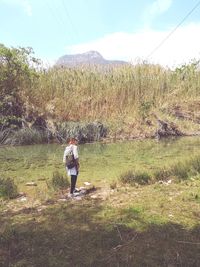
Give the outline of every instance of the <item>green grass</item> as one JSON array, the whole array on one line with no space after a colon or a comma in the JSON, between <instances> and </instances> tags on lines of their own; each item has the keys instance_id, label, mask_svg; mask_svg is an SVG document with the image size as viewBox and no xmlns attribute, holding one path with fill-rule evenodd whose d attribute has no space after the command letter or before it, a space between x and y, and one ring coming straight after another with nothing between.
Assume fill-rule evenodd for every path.
<instances>
[{"instance_id":1,"label":"green grass","mask_svg":"<svg viewBox=\"0 0 200 267\"><path fill-rule=\"evenodd\" d=\"M155 171L154 175L153 175L156 180L166 180L172 177L173 178L177 179L178 181L185 180L189 179L189 178L200 174L200 157L199 155L195 155L197 156L190 157L186 160L180 161L170 166L162 168L162 169Z\"/></svg>"},{"instance_id":2,"label":"green grass","mask_svg":"<svg viewBox=\"0 0 200 267\"><path fill-rule=\"evenodd\" d=\"M160 185L150 185L137 188L129 187L118 187L108 195L107 200L98 199L92 200L89 196L81 201L70 201L63 203L52 204L41 210L37 206L30 208L25 207L14 211L6 202L1 208L1 221L0 244L1 253L0 260L1 266L30 266L34 267L47 266L128 266L166 266L170 264L177 266L184 262L185 266L198 266L200 262L199 251L200 247L199 204L196 199L196 194L199 193L200 180L176 184L172 184L168 186Z\"/></svg>"}]
</instances>

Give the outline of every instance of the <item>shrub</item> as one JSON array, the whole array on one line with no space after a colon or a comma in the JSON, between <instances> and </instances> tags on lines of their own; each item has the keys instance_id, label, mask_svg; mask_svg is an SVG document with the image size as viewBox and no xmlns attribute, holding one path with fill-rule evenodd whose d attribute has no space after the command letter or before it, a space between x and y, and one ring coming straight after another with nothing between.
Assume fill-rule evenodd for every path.
<instances>
[{"instance_id":1,"label":"shrub","mask_svg":"<svg viewBox=\"0 0 200 267\"><path fill-rule=\"evenodd\" d=\"M57 188L61 189L66 188L69 186L69 182L68 179L61 174L57 171L56 170L53 174L52 179L52 187L53 185L54 189L59 189Z\"/></svg>"},{"instance_id":2,"label":"shrub","mask_svg":"<svg viewBox=\"0 0 200 267\"><path fill-rule=\"evenodd\" d=\"M156 170L153 175L153 176L157 181L162 180L160 181L164 181L168 179L170 175L170 170L165 168L165 169Z\"/></svg>"},{"instance_id":3,"label":"shrub","mask_svg":"<svg viewBox=\"0 0 200 267\"><path fill-rule=\"evenodd\" d=\"M0 178L0 197L11 199L16 197L18 194L18 192L17 185L15 184L13 179L8 177L9 178Z\"/></svg>"},{"instance_id":4,"label":"shrub","mask_svg":"<svg viewBox=\"0 0 200 267\"><path fill-rule=\"evenodd\" d=\"M139 107L138 109L140 117L144 120L149 116L149 113L153 105L153 102L149 101L145 102L142 102Z\"/></svg>"},{"instance_id":5,"label":"shrub","mask_svg":"<svg viewBox=\"0 0 200 267\"><path fill-rule=\"evenodd\" d=\"M95 141L99 141L101 138L106 136L107 132L107 128L102 123L98 122L83 123L75 122L65 122L61 123L58 123L57 126L57 136L56 136L59 141L62 142L71 137L74 136L78 139L80 143L90 142Z\"/></svg>"},{"instance_id":6,"label":"shrub","mask_svg":"<svg viewBox=\"0 0 200 267\"><path fill-rule=\"evenodd\" d=\"M161 169L154 172L153 176L156 180L160 180L165 181L171 176L175 178L178 178L178 180L183 180L188 178L189 177L189 173L191 166L191 165L186 162L185 163L181 162L177 162L177 163L165 169Z\"/></svg>"},{"instance_id":7,"label":"shrub","mask_svg":"<svg viewBox=\"0 0 200 267\"><path fill-rule=\"evenodd\" d=\"M179 162L173 166L172 167L170 171L171 174L176 177L180 180L180 179L182 180L187 179L189 174L188 172L190 171L191 165L187 162L183 163Z\"/></svg>"},{"instance_id":8,"label":"shrub","mask_svg":"<svg viewBox=\"0 0 200 267\"><path fill-rule=\"evenodd\" d=\"M23 128L15 132L14 133L14 134L5 141L6 144L19 145L27 145L32 144L47 143L48 141L48 139L47 132L38 130L36 129Z\"/></svg>"},{"instance_id":9,"label":"shrub","mask_svg":"<svg viewBox=\"0 0 200 267\"><path fill-rule=\"evenodd\" d=\"M125 184L125 183L132 184L137 184L135 183L142 185L148 184L151 179L150 175L148 173L142 172L141 173L137 172L134 173L133 171L128 171L120 175L120 181Z\"/></svg>"},{"instance_id":10,"label":"shrub","mask_svg":"<svg viewBox=\"0 0 200 267\"><path fill-rule=\"evenodd\" d=\"M0 133L0 144L4 144L7 139L8 139L12 132L12 130L10 129L6 129L2 130L1 128Z\"/></svg>"}]
</instances>

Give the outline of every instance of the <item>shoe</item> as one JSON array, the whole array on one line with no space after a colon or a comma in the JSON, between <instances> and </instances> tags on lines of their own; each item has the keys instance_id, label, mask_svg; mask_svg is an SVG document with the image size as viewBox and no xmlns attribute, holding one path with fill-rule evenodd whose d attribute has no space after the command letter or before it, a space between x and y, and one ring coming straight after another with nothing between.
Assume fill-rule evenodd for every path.
<instances>
[{"instance_id":1,"label":"shoe","mask_svg":"<svg viewBox=\"0 0 200 267\"><path fill-rule=\"evenodd\" d=\"M73 195L75 197L80 195L80 193L78 192L74 192Z\"/></svg>"},{"instance_id":2,"label":"shoe","mask_svg":"<svg viewBox=\"0 0 200 267\"><path fill-rule=\"evenodd\" d=\"M73 193L69 193L68 196L70 198L71 198L75 195Z\"/></svg>"},{"instance_id":3,"label":"shoe","mask_svg":"<svg viewBox=\"0 0 200 267\"><path fill-rule=\"evenodd\" d=\"M77 193L81 191L82 190L80 190L76 188L75 189L73 192L73 193Z\"/></svg>"}]
</instances>

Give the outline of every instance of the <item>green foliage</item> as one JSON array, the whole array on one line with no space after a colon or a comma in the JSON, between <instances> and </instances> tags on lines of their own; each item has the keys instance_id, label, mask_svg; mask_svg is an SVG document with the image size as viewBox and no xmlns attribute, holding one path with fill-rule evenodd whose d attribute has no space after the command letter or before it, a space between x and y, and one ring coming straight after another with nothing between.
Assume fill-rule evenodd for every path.
<instances>
[{"instance_id":1,"label":"green foliage","mask_svg":"<svg viewBox=\"0 0 200 267\"><path fill-rule=\"evenodd\" d=\"M153 105L153 102L152 101L148 101L146 102L142 102L139 107L139 114L143 120L147 118L151 109Z\"/></svg>"},{"instance_id":2,"label":"green foliage","mask_svg":"<svg viewBox=\"0 0 200 267\"><path fill-rule=\"evenodd\" d=\"M191 74L194 75L197 71L198 73L198 69L200 64L200 60L193 59L195 60L190 60L192 61L188 64L184 64L179 67L178 66L175 70L175 74L180 75L181 75L182 79L183 79L187 78L191 76Z\"/></svg>"},{"instance_id":3,"label":"green foliage","mask_svg":"<svg viewBox=\"0 0 200 267\"><path fill-rule=\"evenodd\" d=\"M138 172L128 171L126 172L121 174L119 179L120 179L121 182L125 184L128 183L126 184L130 184L132 185L137 184L144 185L149 183L151 179L151 177L148 173L142 172Z\"/></svg>"},{"instance_id":4,"label":"green foliage","mask_svg":"<svg viewBox=\"0 0 200 267\"><path fill-rule=\"evenodd\" d=\"M36 74L35 67L38 63L37 59L32 56L33 52L32 48L8 48L2 44L0 44L0 114L2 118L0 124L0 126L6 127L11 124L20 126L21 122L17 120L22 116L24 111L23 107L24 99L24 91L31 88L32 81Z\"/></svg>"},{"instance_id":5,"label":"green foliage","mask_svg":"<svg viewBox=\"0 0 200 267\"><path fill-rule=\"evenodd\" d=\"M13 179L8 177L7 178L1 177L0 180L0 197L11 199L16 197L18 194L18 190L16 185Z\"/></svg>"},{"instance_id":6,"label":"green foliage","mask_svg":"<svg viewBox=\"0 0 200 267\"><path fill-rule=\"evenodd\" d=\"M22 128L22 129L12 132L12 134L11 134L5 139L4 144L19 145L29 145L34 144L47 143L48 141L48 133L44 131L41 131L36 129Z\"/></svg>"},{"instance_id":7,"label":"green foliage","mask_svg":"<svg viewBox=\"0 0 200 267\"><path fill-rule=\"evenodd\" d=\"M56 189L63 189L69 187L70 184L69 183L68 179L62 175L62 174L57 171L54 171L53 173L52 180L51 180L53 188Z\"/></svg>"}]
</instances>

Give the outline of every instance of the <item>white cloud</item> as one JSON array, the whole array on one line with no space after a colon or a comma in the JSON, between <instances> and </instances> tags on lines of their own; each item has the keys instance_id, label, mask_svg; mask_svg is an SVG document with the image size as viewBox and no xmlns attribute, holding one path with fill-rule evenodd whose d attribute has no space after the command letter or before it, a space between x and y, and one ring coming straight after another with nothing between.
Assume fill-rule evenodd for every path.
<instances>
[{"instance_id":1,"label":"white cloud","mask_svg":"<svg viewBox=\"0 0 200 267\"><path fill-rule=\"evenodd\" d=\"M154 2L146 7L143 13L142 18L144 25L145 28L149 28L150 27L152 22L157 16L162 14L168 11L171 6L172 6L173 0L155 0Z\"/></svg>"},{"instance_id":2,"label":"white cloud","mask_svg":"<svg viewBox=\"0 0 200 267\"><path fill-rule=\"evenodd\" d=\"M172 0L156 0L156 2L155 0L149 8L149 13L153 15L161 14L165 12L170 8L172 4Z\"/></svg>"},{"instance_id":3,"label":"white cloud","mask_svg":"<svg viewBox=\"0 0 200 267\"><path fill-rule=\"evenodd\" d=\"M28 16L32 16L32 8L30 2L27 0L0 0L0 2L4 3L5 4L11 5L20 6Z\"/></svg>"},{"instance_id":4,"label":"white cloud","mask_svg":"<svg viewBox=\"0 0 200 267\"><path fill-rule=\"evenodd\" d=\"M141 31L133 34L120 32L111 34L104 37L100 39L90 42L66 47L66 53L71 54L78 53L82 53L91 50L96 50L102 54L106 59L114 59L125 60L134 63L139 59L148 61L170 67L181 64L186 63L195 58L198 59L200 58L200 38L196 38L199 34L200 30L200 23L196 24L192 23L181 27L176 31L154 52L150 58L146 58L160 43L170 33L172 29L165 31L159 31L151 30Z\"/></svg>"}]
</instances>

